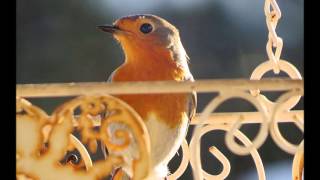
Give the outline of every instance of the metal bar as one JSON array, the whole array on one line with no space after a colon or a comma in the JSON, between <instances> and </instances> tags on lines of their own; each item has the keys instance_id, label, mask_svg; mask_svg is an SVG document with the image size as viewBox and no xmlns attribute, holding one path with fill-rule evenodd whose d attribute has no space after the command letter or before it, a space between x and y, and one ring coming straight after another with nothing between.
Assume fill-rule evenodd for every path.
<instances>
[{"instance_id":1,"label":"metal bar","mask_svg":"<svg viewBox=\"0 0 320 180\"><path fill-rule=\"evenodd\" d=\"M239 120L239 117L242 116L244 120L243 119L242 124L249 124L258 123L262 122L262 116L260 112L228 112L224 113L212 113L208 119L201 124L217 124L234 123ZM277 118L278 122L283 123L294 122L299 120L293 117L295 116L299 116L302 120L304 116L304 110L292 110L294 111L284 112L278 115ZM199 119L200 115L199 112L191 122L191 125L198 125L200 124ZM94 126L100 126L100 118L96 117L98 118L93 119L93 122ZM74 121L74 126L78 126L78 125L77 121ZM74 117L78 119L78 116Z\"/></svg>"},{"instance_id":2,"label":"metal bar","mask_svg":"<svg viewBox=\"0 0 320 180\"><path fill-rule=\"evenodd\" d=\"M227 113L212 113L209 118L205 121L204 120L203 124L217 124L230 123L234 123L239 120L240 116L242 116L244 120L243 119L242 124L261 123L262 121L262 116L260 112L229 112ZM278 121L282 123L291 122L297 121L298 120L293 117L295 116L304 117L304 111L302 110L292 110L294 111L285 112L281 113L276 117ZM191 122L192 125L196 125L200 124L199 117L200 114L197 114L196 116Z\"/></svg>"},{"instance_id":3,"label":"metal bar","mask_svg":"<svg viewBox=\"0 0 320 180\"><path fill-rule=\"evenodd\" d=\"M145 82L116 82L112 83L100 82L74 83L63 83L41 84L20 84L16 85L16 95L22 97L60 97L73 96L86 95L109 94L135 94L158 93L173 93L190 92L195 91L204 93L207 92L233 91L238 90L249 90L258 89L266 91L283 91L295 89L303 91L303 80L295 80L280 78L270 78L268 79L257 80L241 79L229 79L207 80L198 80L194 82L159 81Z\"/></svg>"}]
</instances>

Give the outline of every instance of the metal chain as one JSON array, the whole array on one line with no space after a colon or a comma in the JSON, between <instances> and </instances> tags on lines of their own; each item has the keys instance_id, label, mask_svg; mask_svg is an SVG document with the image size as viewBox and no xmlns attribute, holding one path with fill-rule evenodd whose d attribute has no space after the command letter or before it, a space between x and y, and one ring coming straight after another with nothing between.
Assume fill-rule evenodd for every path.
<instances>
[{"instance_id":1,"label":"metal chain","mask_svg":"<svg viewBox=\"0 0 320 180\"><path fill-rule=\"evenodd\" d=\"M273 66L273 70L276 75L280 72L279 64L278 64L280 57L283 45L283 43L282 38L278 37L276 32L275 30L278 22L281 17L281 12L276 0L266 0L265 3L264 9L266 18L266 22L269 33L268 36L268 41L266 46L266 50L270 61L272 62ZM273 47L276 48L275 52L273 51Z\"/></svg>"},{"instance_id":2,"label":"metal chain","mask_svg":"<svg viewBox=\"0 0 320 180\"><path fill-rule=\"evenodd\" d=\"M277 32L276 34L276 29L278 22L281 17L281 12L276 0L265 0L264 9L268 31L268 40L266 45L266 49L269 60L260 64L260 65L256 67L251 75L250 80L260 80L268 71L273 70L274 74L279 74L281 70L286 73L291 79L302 79L301 75L296 67L287 61L280 58L283 46L282 38L278 37ZM272 104L272 102L264 96L260 96L260 89L249 90L253 96L258 97L267 104ZM301 96L297 96L290 99L286 104L285 109L289 110L296 105L299 101ZM269 106L273 108L273 105Z\"/></svg>"}]
</instances>

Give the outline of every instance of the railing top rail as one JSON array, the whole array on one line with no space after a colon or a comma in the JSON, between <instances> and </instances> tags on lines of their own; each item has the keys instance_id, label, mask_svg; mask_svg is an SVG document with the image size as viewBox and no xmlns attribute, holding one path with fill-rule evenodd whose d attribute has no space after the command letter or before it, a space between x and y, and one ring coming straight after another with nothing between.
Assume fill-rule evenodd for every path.
<instances>
[{"instance_id":1,"label":"railing top rail","mask_svg":"<svg viewBox=\"0 0 320 180\"><path fill-rule=\"evenodd\" d=\"M267 78L260 80L238 79L209 79L197 80L194 82L158 81L148 82L116 82L112 83L102 82L90 82L68 83L59 83L37 84L20 84L16 85L16 95L22 97L53 97L76 96L83 95L108 94L135 94L158 93L171 93L190 92L195 91L199 93L228 91L239 90L248 90L259 89L265 91L277 91L298 90L303 91L303 80L294 80L286 78Z\"/></svg>"}]
</instances>

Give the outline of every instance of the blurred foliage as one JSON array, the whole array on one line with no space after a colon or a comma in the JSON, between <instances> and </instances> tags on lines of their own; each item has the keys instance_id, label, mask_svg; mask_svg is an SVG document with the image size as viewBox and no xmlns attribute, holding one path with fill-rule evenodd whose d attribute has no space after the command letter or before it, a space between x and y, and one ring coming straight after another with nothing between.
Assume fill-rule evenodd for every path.
<instances>
[{"instance_id":1,"label":"blurred foliage","mask_svg":"<svg viewBox=\"0 0 320 180\"><path fill-rule=\"evenodd\" d=\"M94 1L60 0L29 0L27 1L17 1L17 83L39 83L105 81L111 72L123 62L124 56L118 43L109 35L97 30L95 25L109 24L120 16L138 13L149 13L158 15L166 19L177 27L180 31L182 42L191 60L190 68L195 79L214 78L249 78L254 68L267 59L265 48L268 36L263 7L264 1L233 0L201 1L201 5L195 5L183 6L184 1L175 1L175 6L167 5L174 2L167 0L152 7L138 7L147 0L140 0L128 3L113 1L106 1L98 0ZM282 10L282 15L277 28L278 35L284 39L284 48L281 57L295 65L303 76L303 0L292 0L290 1L279 1L279 5ZM221 135L208 135L204 150L214 143L226 153L232 164L239 161L242 165L233 165L229 179L237 179L238 173L245 169L253 167L253 163L250 156L241 157L233 155L226 149ZM291 158L293 157L283 152L269 140L260 150L263 161L267 163L278 160ZM232 100L221 107L218 111L249 111L254 109L249 103ZM33 99L32 102L44 108L50 113L55 106L70 98ZM288 127L283 128L295 143L303 137L295 127ZM219 163L211 157L204 156L206 168L219 172ZM217 94L201 94L199 98L199 111ZM256 134L258 127L243 127L249 136ZM188 179L190 171L181 179ZM299 108L304 105L301 101ZM178 162L172 162L173 166ZM275 151L278 153L269 153Z\"/></svg>"}]
</instances>

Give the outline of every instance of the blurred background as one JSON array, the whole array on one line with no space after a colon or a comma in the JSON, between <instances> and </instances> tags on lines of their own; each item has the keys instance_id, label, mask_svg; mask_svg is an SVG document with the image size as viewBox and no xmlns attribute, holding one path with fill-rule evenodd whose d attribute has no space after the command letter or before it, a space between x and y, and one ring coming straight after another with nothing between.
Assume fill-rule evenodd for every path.
<instances>
[{"instance_id":1,"label":"blurred background","mask_svg":"<svg viewBox=\"0 0 320 180\"><path fill-rule=\"evenodd\" d=\"M128 15L145 13L158 15L166 19L173 24L180 30L181 40L191 60L190 68L195 79L242 78L249 78L255 67L268 59L265 49L268 36L264 12L264 0L163 0L159 1L141 0L90 0L85 1L71 0L31 0L25 1L19 0L17 4L17 29L16 33L17 39L16 47L17 63L17 84L32 83L79 82L93 82L106 81L111 72L123 62L124 56L119 45L111 36L96 29L96 25L111 23L119 17ZM277 26L277 35L283 38L284 44L281 58L294 64L303 76L304 72L303 64L304 60L303 0L277 0L283 15ZM258 178L251 156L236 156L227 149L224 143L224 132L216 131L204 136L202 143L202 155L204 169L211 173L219 173L222 168L220 163L208 153L207 148L213 145L217 146L229 159L231 164L231 172L227 179L236 180L254 180ZM291 168L293 156L281 151L269 137L259 151L266 168L267 179L278 180L291 179ZM250 111L255 110L249 103L237 99L228 101L218 108L217 112ZM41 99L28 99L33 103L51 113L55 107L70 98L45 98ZM299 143L304 136L294 125L284 124L279 127L286 138L295 143ZM199 99L198 112L201 112L204 107L216 94L200 94ZM260 128L256 125L246 125L241 128L252 140ZM176 169L182 156L178 156L169 164L172 171ZM180 179L192 179L190 166L188 170ZM272 101L280 95L276 93L265 93ZM271 71L266 77L278 77L287 76L283 73L275 76ZM294 108L303 110L303 100ZM190 130L188 137L192 136Z\"/></svg>"}]
</instances>

